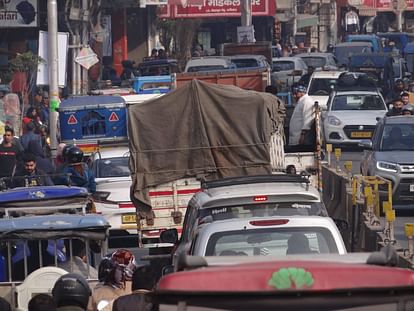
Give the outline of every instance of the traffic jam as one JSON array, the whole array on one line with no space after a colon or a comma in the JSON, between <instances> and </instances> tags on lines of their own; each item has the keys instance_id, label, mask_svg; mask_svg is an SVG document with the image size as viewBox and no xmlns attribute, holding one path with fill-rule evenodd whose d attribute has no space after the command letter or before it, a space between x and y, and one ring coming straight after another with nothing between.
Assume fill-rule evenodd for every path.
<instances>
[{"instance_id":1,"label":"traffic jam","mask_svg":"<svg viewBox=\"0 0 414 311\"><path fill-rule=\"evenodd\" d=\"M405 225L409 245L400 247L394 228L395 206L412 207L414 196L414 85L411 81L413 41L391 49L385 35L350 35L343 42L328 46L326 52L297 46L287 53L284 47L261 42L255 44L229 43L222 56L192 57L181 72L176 59L148 59L135 68L138 75L123 81L123 86L95 89L88 95L63 97L59 107L59 155L51 163L54 169L46 170L48 140L42 140L34 117L23 120L24 134L20 137L6 126L0 149L0 161L8 173L2 173L0 199L0 310L115 310L402 310L414 310L414 273L412 267L414 224ZM349 149L357 155L353 167L345 166L340 158ZM34 156L33 150L38 146L44 151L42 155ZM385 235L384 243L377 243L380 235ZM362 226L368 228L362 239Z\"/></svg>"}]
</instances>

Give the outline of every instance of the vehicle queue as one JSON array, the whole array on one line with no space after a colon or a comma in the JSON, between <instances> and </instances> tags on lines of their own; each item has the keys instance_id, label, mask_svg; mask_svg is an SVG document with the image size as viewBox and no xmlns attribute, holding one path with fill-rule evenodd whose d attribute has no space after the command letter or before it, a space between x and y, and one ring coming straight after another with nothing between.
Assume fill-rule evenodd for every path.
<instances>
[{"instance_id":1,"label":"vehicle queue","mask_svg":"<svg viewBox=\"0 0 414 311\"><path fill-rule=\"evenodd\" d=\"M13 307L31 311L43 304L49 309L75 305L80 310L133 310L132 303L141 308L167 309L172 305L190 310L194 307L212 309L211 300L218 292L227 299L219 299L219 310L254 309L256 294L270 303L262 309L274 307L275 298L256 293L260 291L276 293L282 298L284 309L298 308L285 300L293 288L298 295L309 294L309 301L319 308L317 289L329 290L330 295L346 293L359 299L339 299L332 305L327 294L323 310L364 307L364 311L385 304L401 305L401 300L410 300L413 271L396 268L379 269L368 265L377 262L366 254L345 256L347 251L334 219L329 217L318 193L317 185L312 185L310 177L313 171L296 167L287 174L283 151L278 172L264 162L260 171L269 173L215 179L199 182L171 183L166 197L149 203L160 202L159 209L168 200L174 202L168 216L172 229L166 226L155 227L151 209L145 213L134 213L135 203L127 194L135 192L143 154L150 154L145 160L148 164L161 149L140 149L143 138L130 131L137 121L131 118L133 112L158 111L157 119L170 131L167 117L176 116L173 110L162 110L175 95L170 93L136 105L136 110L128 111L129 149L119 146L100 147L92 153L88 167L84 161L84 152L78 146L61 146L62 162L58 164L63 177L36 169L37 159L26 152L21 170L14 170L10 157L15 156L14 163L18 163L22 149L10 128L5 130L2 146L14 151L1 151L6 160L0 162L5 169L3 179L6 188L52 187L57 184L84 187L95 196L83 213L96 211L96 203L113 203L113 213L102 213L105 217L83 214L79 219L73 215L24 216L1 219L4 274L1 286ZM312 96L326 96L326 110L322 107L321 117L323 141L339 145L356 144L375 156L367 155L360 168L366 174L375 172L393 181L395 199L411 198L412 186L408 181L411 176L412 130L411 104L406 101L403 107L389 106L387 99L392 98L392 106L408 94L406 87L398 94L398 79L393 90L378 89L372 76L365 87L362 83L367 75L325 70L324 53L305 53L303 59L307 65L316 69L309 78L308 86L293 80L293 95L300 105L294 105L292 119L276 112L271 119L279 121L262 129L254 126L268 140L285 124L294 124L300 133L293 133L298 139L295 145L302 145L310 132L315 131L315 143L319 134L317 126L311 127L315 119L314 102L324 100ZM162 278L156 290L152 291L160 274L147 267L138 267L133 254L127 250L108 251L109 227L129 230L130 235L141 223L157 232L151 238L149 229L146 238L159 247L175 245L171 267L165 266L163 273L205 267L188 273L177 272ZM85 126L86 136L103 135L110 118L119 118L118 110L112 110L105 120L89 113L83 121L73 111L66 116L66 124L78 122ZM244 152L237 143L248 146L244 140L230 140L239 120L227 118L234 128L220 128L217 132L230 141L222 143L219 139L213 145L203 145L201 149L235 148L237 155ZM213 87L195 82L186 92L210 92L210 97L217 96L218 101L236 90L231 86ZM262 96L270 108L284 110L277 99L269 94L261 95L237 89L241 96ZM374 307L370 299L373 293L368 290L356 293L360 286L383 294ZM266 160L282 146L275 144L268 150L260 149ZM42 275L53 274L52 281L39 287L35 285ZM219 172L216 176L225 176L220 166L199 167L198 175L206 169ZM246 307L234 303L238 292L249 293L245 298ZM158 166L178 150L164 147L168 155L158 156ZM329 271L336 271L348 285L335 283ZM252 172L258 162L243 161L245 172ZM231 279L230 273L252 281L250 286L241 286L241 279ZM40 292L51 292L54 299L35 297ZM15 276L17 263L25 273L23 279ZM114 192L116 183L121 182L122 193L118 198ZM252 113L246 111L244 128L248 128ZM214 151L216 160L222 157L231 162L225 153ZM384 294L395 287L400 289L394 297ZM206 124L197 135L205 131L209 139L211 128ZM359 270L360 280L345 277ZM43 151L46 159L47 146L36 136ZM45 193L38 189L36 199L44 200ZM329 53L325 65L332 65L333 55ZM8 291L12 284L19 284L16 292ZM256 255L269 264L254 262ZM26 124L28 131L39 117ZM195 169L191 167L174 168L178 171ZM238 98L239 110L245 109L242 101ZM204 293L194 298L190 294L199 291ZM287 130L286 141L294 141ZM407 157L400 160L392 152ZM256 113L261 122L269 121ZM21 238L26 239L23 244L15 244ZM254 148L260 148L261 143L254 142ZM282 67L274 65L276 73ZM145 132L145 126L136 132ZM43 231L52 231L46 237ZM387 76L382 67L382 77ZM126 208L128 213L118 212Z\"/></svg>"}]
</instances>

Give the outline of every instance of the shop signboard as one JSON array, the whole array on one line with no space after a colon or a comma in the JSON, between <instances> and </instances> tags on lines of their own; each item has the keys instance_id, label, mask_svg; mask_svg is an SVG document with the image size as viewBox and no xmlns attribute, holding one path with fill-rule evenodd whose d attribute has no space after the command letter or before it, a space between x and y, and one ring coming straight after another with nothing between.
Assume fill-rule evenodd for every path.
<instances>
[{"instance_id":1,"label":"shop signboard","mask_svg":"<svg viewBox=\"0 0 414 311\"><path fill-rule=\"evenodd\" d=\"M161 9L161 17L168 18L202 18L231 17L241 17L241 12L240 8L241 0L204 0L204 5L192 5L190 0L189 0L187 6L176 5L170 6L170 8L165 7ZM275 12L275 0L252 0L252 16L274 16Z\"/></svg>"},{"instance_id":2,"label":"shop signboard","mask_svg":"<svg viewBox=\"0 0 414 311\"><path fill-rule=\"evenodd\" d=\"M0 1L0 28L10 28L33 27L38 27L38 7L37 0L9 0L7 1Z\"/></svg>"},{"instance_id":3,"label":"shop signboard","mask_svg":"<svg viewBox=\"0 0 414 311\"><path fill-rule=\"evenodd\" d=\"M376 8L379 10L392 10L392 0L376 0Z\"/></svg>"}]
</instances>

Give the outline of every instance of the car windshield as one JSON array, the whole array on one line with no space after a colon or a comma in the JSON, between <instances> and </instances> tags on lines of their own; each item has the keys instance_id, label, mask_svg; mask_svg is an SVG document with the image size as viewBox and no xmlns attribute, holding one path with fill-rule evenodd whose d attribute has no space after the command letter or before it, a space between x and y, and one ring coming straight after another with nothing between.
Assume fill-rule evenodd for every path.
<instances>
[{"instance_id":1,"label":"car windshield","mask_svg":"<svg viewBox=\"0 0 414 311\"><path fill-rule=\"evenodd\" d=\"M333 235L328 229L320 227L299 227L283 228L273 227L262 229L247 229L234 231L218 232L211 235L208 242L205 256L257 256L261 255L266 256L280 256L296 254L327 253L339 253Z\"/></svg>"},{"instance_id":2,"label":"car windshield","mask_svg":"<svg viewBox=\"0 0 414 311\"><path fill-rule=\"evenodd\" d=\"M414 124L387 124L384 128L380 146L380 150L382 151L401 150L414 151Z\"/></svg>"},{"instance_id":3,"label":"car windshield","mask_svg":"<svg viewBox=\"0 0 414 311\"><path fill-rule=\"evenodd\" d=\"M280 61L276 62L273 62L273 71L286 71L293 70L295 69L294 62L290 61Z\"/></svg>"},{"instance_id":4,"label":"car windshield","mask_svg":"<svg viewBox=\"0 0 414 311\"><path fill-rule=\"evenodd\" d=\"M226 219L237 218L263 217L268 216L288 216L299 215L306 216L310 215L321 216L326 216L327 214L325 206L321 202L290 201L286 202L279 202L271 203L253 204L230 206L221 206L201 209L199 213L199 218L202 219L206 217L211 217L213 221Z\"/></svg>"},{"instance_id":5,"label":"car windshield","mask_svg":"<svg viewBox=\"0 0 414 311\"><path fill-rule=\"evenodd\" d=\"M130 176L129 163L129 157L125 156L126 157L118 157L102 159L98 159L95 164L96 170L96 178L122 177Z\"/></svg>"},{"instance_id":6,"label":"car windshield","mask_svg":"<svg viewBox=\"0 0 414 311\"><path fill-rule=\"evenodd\" d=\"M324 57L302 57L302 58L308 67L311 66L315 68L317 68L322 67L326 65L327 59Z\"/></svg>"},{"instance_id":7,"label":"car windshield","mask_svg":"<svg viewBox=\"0 0 414 311\"><path fill-rule=\"evenodd\" d=\"M387 110L380 96L376 95L339 95L334 97L331 110L335 111L342 110Z\"/></svg>"},{"instance_id":8,"label":"car windshield","mask_svg":"<svg viewBox=\"0 0 414 311\"><path fill-rule=\"evenodd\" d=\"M311 82L309 90L309 95L316 95L329 96L332 91L337 83L337 79L323 78L313 78L315 79L311 79Z\"/></svg>"},{"instance_id":9,"label":"car windshield","mask_svg":"<svg viewBox=\"0 0 414 311\"><path fill-rule=\"evenodd\" d=\"M259 67L259 64L257 60L255 59L231 59L232 63L234 63L235 64L237 68L258 67Z\"/></svg>"},{"instance_id":10,"label":"car windshield","mask_svg":"<svg viewBox=\"0 0 414 311\"><path fill-rule=\"evenodd\" d=\"M204 66L199 66L189 67L187 71L190 72L198 72L209 71L220 70L227 69L229 68L222 65L206 65Z\"/></svg>"},{"instance_id":11,"label":"car windshield","mask_svg":"<svg viewBox=\"0 0 414 311\"><path fill-rule=\"evenodd\" d=\"M349 57L353 54L364 52L372 52L372 45L367 45L365 46L344 46L336 47L334 52L335 56L338 61L339 64L344 65L348 65L349 63Z\"/></svg>"}]
</instances>

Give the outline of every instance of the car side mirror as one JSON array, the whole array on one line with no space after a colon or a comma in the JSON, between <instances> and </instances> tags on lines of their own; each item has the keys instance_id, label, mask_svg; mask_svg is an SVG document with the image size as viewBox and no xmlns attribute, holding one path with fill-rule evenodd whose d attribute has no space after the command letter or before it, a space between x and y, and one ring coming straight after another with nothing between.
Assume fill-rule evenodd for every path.
<instances>
[{"instance_id":1,"label":"car side mirror","mask_svg":"<svg viewBox=\"0 0 414 311\"><path fill-rule=\"evenodd\" d=\"M358 144L358 146L363 148L364 149L372 149L373 145L372 146L372 142L371 140L363 139L365 140L361 140Z\"/></svg>"},{"instance_id":2,"label":"car side mirror","mask_svg":"<svg viewBox=\"0 0 414 311\"><path fill-rule=\"evenodd\" d=\"M164 243L170 243L174 244L178 242L178 233L177 229L173 228L174 229L169 229L162 232L161 231L160 238L161 242Z\"/></svg>"}]
</instances>

